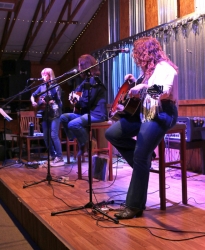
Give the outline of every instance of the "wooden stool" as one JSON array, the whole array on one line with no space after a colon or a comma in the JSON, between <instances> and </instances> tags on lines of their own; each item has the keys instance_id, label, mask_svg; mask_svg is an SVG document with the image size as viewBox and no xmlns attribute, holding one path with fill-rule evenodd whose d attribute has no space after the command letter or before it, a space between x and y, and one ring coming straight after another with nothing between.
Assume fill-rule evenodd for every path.
<instances>
[{"instance_id":1,"label":"wooden stool","mask_svg":"<svg viewBox=\"0 0 205 250\"><path fill-rule=\"evenodd\" d=\"M92 149L92 153L94 153L107 152L109 157L109 180L112 181L113 179L112 162L112 146L110 142L108 140L107 143L107 147L99 148L100 140L100 131L101 129L105 129L109 128L112 124L112 122L110 121L104 121L106 122L95 123L91 123L91 139L92 137L93 130L96 130L97 148ZM82 157L78 157L78 179L82 179L81 159L81 158Z\"/></svg>"},{"instance_id":2,"label":"wooden stool","mask_svg":"<svg viewBox=\"0 0 205 250\"><path fill-rule=\"evenodd\" d=\"M187 204L187 186L186 165L186 158L185 160L186 154L186 149L185 132L186 126L185 124L177 123L174 127L167 131L166 134L180 133L180 159L176 161L172 161L166 162L165 153L165 144L164 139L162 140L158 146L159 158L158 157L159 163L159 170L157 170L151 169L150 172L154 172L159 174L159 183L160 203L160 209L165 211L166 207L166 196L165 175L165 168L168 167L174 168L181 169L181 173L182 191L182 200L183 204ZM180 166L173 166L173 164L177 164L180 163Z\"/></svg>"},{"instance_id":3,"label":"wooden stool","mask_svg":"<svg viewBox=\"0 0 205 250\"><path fill-rule=\"evenodd\" d=\"M70 146L73 145L73 153L74 159L76 159L77 151L77 140L75 139L72 141L67 138L66 141L67 155L67 163L70 164L70 157L71 155L70 150Z\"/></svg>"},{"instance_id":4,"label":"wooden stool","mask_svg":"<svg viewBox=\"0 0 205 250\"><path fill-rule=\"evenodd\" d=\"M59 136L61 144L66 144L67 159L67 163L70 164L70 159L71 153L70 148L71 144L73 146L74 158L75 159L76 159L77 151L77 140L75 139L72 141L70 141L67 137L64 132L64 129L61 123L60 127Z\"/></svg>"}]
</instances>

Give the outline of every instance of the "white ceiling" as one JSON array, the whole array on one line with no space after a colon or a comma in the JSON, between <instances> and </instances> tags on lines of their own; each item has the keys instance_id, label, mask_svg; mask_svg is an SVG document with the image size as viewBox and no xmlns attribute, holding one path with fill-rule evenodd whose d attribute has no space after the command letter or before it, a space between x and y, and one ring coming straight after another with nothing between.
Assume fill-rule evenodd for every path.
<instances>
[{"instance_id":1,"label":"white ceiling","mask_svg":"<svg viewBox=\"0 0 205 250\"><path fill-rule=\"evenodd\" d=\"M60 60L82 31L98 9L103 0L0 0L0 60L9 60L18 59L42 62L46 62L51 61L56 62ZM4 7L12 7L14 4L14 8L12 11L1 8Z\"/></svg>"}]
</instances>

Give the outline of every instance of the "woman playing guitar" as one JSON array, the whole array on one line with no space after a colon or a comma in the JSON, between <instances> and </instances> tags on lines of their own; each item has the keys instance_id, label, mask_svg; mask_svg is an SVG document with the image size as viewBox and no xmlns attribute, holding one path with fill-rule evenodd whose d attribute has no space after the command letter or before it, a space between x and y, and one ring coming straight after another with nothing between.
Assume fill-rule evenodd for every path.
<instances>
[{"instance_id":1,"label":"woman playing guitar","mask_svg":"<svg viewBox=\"0 0 205 250\"><path fill-rule=\"evenodd\" d=\"M71 102L74 104L75 108L73 113L66 113L61 115L60 119L65 131L67 137L71 140L77 137L79 151L77 156L83 155L85 150L85 146L88 141L88 131L87 127L88 125L88 113L90 110L90 115L91 123L98 122L102 122L107 120L107 111L105 93L105 88L103 84L99 80L100 71L95 58L89 54L85 54L78 58L78 65L79 71L84 71L84 73L81 73L82 83L76 88L75 92L70 95ZM85 70L94 65L97 65L86 72ZM80 91L81 95L77 95Z\"/></svg>"},{"instance_id":2,"label":"woman playing guitar","mask_svg":"<svg viewBox=\"0 0 205 250\"><path fill-rule=\"evenodd\" d=\"M59 137L60 116L62 112L61 90L59 86L52 88L55 84L53 80L55 77L53 70L50 68L46 68L41 71L41 75L44 81L44 84L40 85L37 90L33 92L30 99L31 99L32 106L41 109L42 117L42 126L45 144L49 150L50 158L53 160L50 165L53 166L60 166L65 164L63 159L61 143ZM38 102L34 101L38 95L39 97ZM49 135L51 139L48 146L48 137ZM50 132L48 136L48 128Z\"/></svg>"},{"instance_id":3,"label":"woman playing guitar","mask_svg":"<svg viewBox=\"0 0 205 250\"><path fill-rule=\"evenodd\" d=\"M132 168L132 175L127 194L125 208L114 215L119 219L129 219L142 216L143 212L146 207L147 193L152 155L155 149L163 138L167 131L176 124L178 115L177 107L178 95L178 68L163 51L161 46L157 39L152 37L142 37L134 41L132 55L136 64L140 67L144 76L142 82L129 89L128 94L130 98L140 98L141 91L145 88L145 94L141 104L140 110L137 110L134 115L130 116L126 114L121 117L106 130L105 136L119 152ZM158 85L161 86L160 93L149 93L148 89ZM135 77L131 74L125 75L125 79L135 83ZM137 140L133 139L136 135Z\"/></svg>"}]
</instances>

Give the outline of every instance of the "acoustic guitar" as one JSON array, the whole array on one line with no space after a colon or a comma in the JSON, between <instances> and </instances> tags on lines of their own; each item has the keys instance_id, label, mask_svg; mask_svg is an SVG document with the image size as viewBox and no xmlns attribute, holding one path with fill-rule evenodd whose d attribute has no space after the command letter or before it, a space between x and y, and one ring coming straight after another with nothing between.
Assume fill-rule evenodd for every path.
<instances>
[{"instance_id":1,"label":"acoustic guitar","mask_svg":"<svg viewBox=\"0 0 205 250\"><path fill-rule=\"evenodd\" d=\"M48 96L39 96L36 100L37 106L35 107L35 111L38 112L42 112L46 110L46 105L48 104L45 104L51 100L52 99Z\"/></svg>"},{"instance_id":2,"label":"acoustic guitar","mask_svg":"<svg viewBox=\"0 0 205 250\"><path fill-rule=\"evenodd\" d=\"M73 106L74 104L73 113L79 114L81 113L80 109L75 107L75 105L78 101L80 96L81 98L83 93L82 92L78 92L72 91L69 95L69 96L68 100L70 101Z\"/></svg>"},{"instance_id":3,"label":"acoustic guitar","mask_svg":"<svg viewBox=\"0 0 205 250\"><path fill-rule=\"evenodd\" d=\"M155 85L152 86L147 89L142 89L139 94L140 94L140 98L130 98L128 93L130 89L136 85L136 83L130 83L129 80L128 80L123 83L112 105L108 115L110 120L117 121L122 117L120 116L127 114L131 116L137 111L140 106L141 102L147 93L151 95L158 95L162 93L163 91L163 86Z\"/></svg>"}]
</instances>

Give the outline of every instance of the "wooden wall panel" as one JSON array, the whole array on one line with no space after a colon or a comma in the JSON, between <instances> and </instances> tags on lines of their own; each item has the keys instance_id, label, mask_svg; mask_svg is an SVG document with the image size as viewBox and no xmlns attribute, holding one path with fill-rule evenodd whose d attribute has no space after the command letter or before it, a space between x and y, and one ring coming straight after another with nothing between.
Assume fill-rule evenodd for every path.
<instances>
[{"instance_id":1,"label":"wooden wall panel","mask_svg":"<svg viewBox=\"0 0 205 250\"><path fill-rule=\"evenodd\" d=\"M158 25L158 11L157 0L146 0L145 3L145 29L147 30L152 28Z\"/></svg>"},{"instance_id":2,"label":"wooden wall panel","mask_svg":"<svg viewBox=\"0 0 205 250\"><path fill-rule=\"evenodd\" d=\"M194 0L178 0L178 18L179 18L192 13L195 11L194 6Z\"/></svg>"},{"instance_id":3,"label":"wooden wall panel","mask_svg":"<svg viewBox=\"0 0 205 250\"><path fill-rule=\"evenodd\" d=\"M124 39L128 37L129 37L129 28L130 30L129 23L129 5L127 0L120 0L120 40Z\"/></svg>"},{"instance_id":4,"label":"wooden wall panel","mask_svg":"<svg viewBox=\"0 0 205 250\"><path fill-rule=\"evenodd\" d=\"M180 100L179 103L179 116L200 116L205 117L205 100L203 99L198 99L194 100Z\"/></svg>"}]
</instances>

